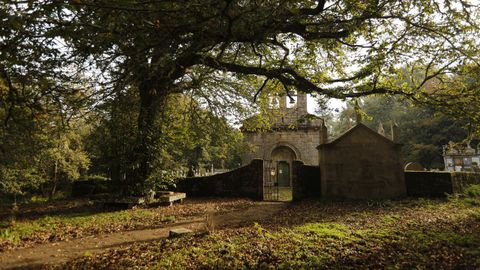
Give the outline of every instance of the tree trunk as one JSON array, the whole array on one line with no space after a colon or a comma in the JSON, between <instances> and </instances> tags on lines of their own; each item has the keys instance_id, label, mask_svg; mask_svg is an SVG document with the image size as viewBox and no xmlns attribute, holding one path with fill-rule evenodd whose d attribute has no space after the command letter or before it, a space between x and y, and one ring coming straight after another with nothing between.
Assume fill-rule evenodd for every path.
<instances>
[{"instance_id":1,"label":"tree trunk","mask_svg":"<svg viewBox=\"0 0 480 270\"><path fill-rule=\"evenodd\" d=\"M158 149L158 140L160 136L160 131L155 129L155 124L159 119L159 112L163 110L164 103L168 92L168 83L160 83L149 80L144 80L139 84L140 102L140 110L138 118L138 133L137 146L135 152L133 155L134 160L133 165L134 169L132 172L131 179L127 179L130 192L143 193L144 183L150 176L152 172L154 162L157 157Z\"/></svg>"},{"instance_id":2,"label":"tree trunk","mask_svg":"<svg viewBox=\"0 0 480 270\"><path fill-rule=\"evenodd\" d=\"M14 201L12 205L11 210L10 226L15 226L16 222L16 218L18 211L17 196L18 195L14 194Z\"/></svg>"},{"instance_id":3,"label":"tree trunk","mask_svg":"<svg viewBox=\"0 0 480 270\"><path fill-rule=\"evenodd\" d=\"M49 195L49 199L51 200L54 196L56 191L58 179L58 162L59 161L55 160L53 179L53 186Z\"/></svg>"}]
</instances>

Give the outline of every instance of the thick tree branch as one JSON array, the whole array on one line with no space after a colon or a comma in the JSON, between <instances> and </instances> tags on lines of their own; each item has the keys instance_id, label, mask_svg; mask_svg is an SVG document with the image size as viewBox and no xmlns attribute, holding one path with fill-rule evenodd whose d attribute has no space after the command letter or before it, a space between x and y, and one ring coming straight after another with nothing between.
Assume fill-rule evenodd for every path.
<instances>
[{"instance_id":1,"label":"thick tree branch","mask_svg":"<svg viewBox=\"0 0 480 270\"><path fill-rule=\"evenodd\" d=\"M414 94L397 90L380 87L375 87L362 91L353 91L356 89L342 88L344 87L334 88L322 88L312 82L291 68L279 68L273 69L258 67L247 66L231 63L223 62L211 57L205 57L197 56L198 63L216 69L236 73L264 76L268 79L275 79L279 81L287 87L294 87L303 92L308 93L318 93L333 98L341 99L359 97L377 94L403 95L414 98ZM324 83L337 82L345 82L350 81L370 75L367 71L363 71L349 78L326 81Z\"/></svg>"},{"instance_id":2,"label":"thick tree branch","mask_svg":"<svg viewBox=\"0 0 480 270\"><path fill-rule=\"evenodd\" d=\"M318 1L317 7L309 9L307 8L301 9L301 13L307 15L317 15L323 12L325 7L326 1L327 0L320 0L322 1Z\"/></svg>"}]
</instances>

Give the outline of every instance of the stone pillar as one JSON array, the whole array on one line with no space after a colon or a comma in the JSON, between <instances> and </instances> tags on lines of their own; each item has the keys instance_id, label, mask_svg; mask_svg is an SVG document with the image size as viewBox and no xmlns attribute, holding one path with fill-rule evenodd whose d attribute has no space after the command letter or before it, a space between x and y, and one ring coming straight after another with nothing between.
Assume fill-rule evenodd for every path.
<instances>
[{"instance_id":1,"label":"stone pillar","mask_svg":"<svg viewBox=\"0 0 480 270\"><path fill-rule=\"evenodd\" d=\"M320 144L324 144L328 143L328 131L326 126L324 122L323 121L320 129Z\"/></svg>"},{"instance_id":2,"label":"stone pillar","mask_svg":"<svg viewBox=\"0 0 480 270\"><path fill-rule=\"evenodd\" d=\"M303 92L298 91L297 96L297 109L300 114L307 114L307 94Z\"/></svg>"},{"instance_id":3,"label":"stone pillar","mask_svg":"<svg viewBox=\"0 0 480 270\"><path fill-rule=\"evenodd\" d=\"M294 201L298 201L306 197L305 192L305 183L300 175L301 168L305 164L301 161L296 160L292 162L292 200Z\"/></svg>"},{"instance_id":4,"label":"stone pillar","mask_svg":"<svg viewBox=\"0 0 480 270\"><path fill-rule=\"evenodd\" d=\"M380 122L378 129L378 133L384 136L385 136L385 131L382 123Z\"/></svg>"},{"instance_id":5,"label":"stone pillar","mask_svg":"<svg viewBox=\"0 0 480 270\"><path fill-rule=\"evenodd\" d=\"M254 199L261 200L263 200L263 185L264 161L260 159L253 159L251 163L252 169L253 167L252 174L253 178L254 178L253 182L255 186L256 190L256 195L252 194Z\"/></svg>"},{"instance_id":6,"label":"stone pillar","mask_svg":"<svg viewBox=\"0 0 480 270\"><path fill-rule=\"evenodd\" d=\"M397 143L399 139L398 128L397 124L393 122L391 124L391 139L392 141Z\"/></svg>"}]
</instances>

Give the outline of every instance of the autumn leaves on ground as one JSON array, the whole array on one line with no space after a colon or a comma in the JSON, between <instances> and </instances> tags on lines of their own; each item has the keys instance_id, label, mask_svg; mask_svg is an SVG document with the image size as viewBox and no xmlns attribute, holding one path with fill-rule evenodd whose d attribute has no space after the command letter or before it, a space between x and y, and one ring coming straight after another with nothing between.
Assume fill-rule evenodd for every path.
<instances>
[{"instance_id":1,"label":"autumn leaves on ground","mask_svg":"<svg viewBox=\"0 0 480 270\"><path fill-rule=\"evenodd\" d=\"M104 213L94 204L88 200L24 206L14 225L7 223L7 214L4 210L0 214L4 223L0 232L0 257L13 249L19 255L27 246L35 248L49 242L69 241L90 236L175 225L190 220L215 216L214 222L191 235L172 239L164 238L147 242L134 242L101 250L88 250L76 258L56 265L45 265L40 268L66 269L131 268L174 269L275 268L381 269L385 268L400 269L480 269L480 186L471 186L464 195L450 198L446 200L406 199L398 201L331 203L309 200L296 203L278 204L268 204L241 199L190 199L181 205L148 209L137 209ZM235 222L223 222L221 217L232 220L232 213L239 213ZM256 215L254 211L268 213Z\"/></svg>"}]
</instances>

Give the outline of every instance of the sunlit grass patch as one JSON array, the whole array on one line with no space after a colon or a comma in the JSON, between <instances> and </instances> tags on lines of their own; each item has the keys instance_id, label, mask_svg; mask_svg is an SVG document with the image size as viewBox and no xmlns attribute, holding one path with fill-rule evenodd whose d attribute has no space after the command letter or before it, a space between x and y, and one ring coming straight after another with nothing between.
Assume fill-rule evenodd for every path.
<instances>
[{"instance_id":1,"label":"sunlit grass patch","mask_svg":"<svg viewBox=\"0 0 480 270\"><path fill-rule=\"evenodd\" d=\"M128 210L115 212L101 213L86 213L65 215L47 216L34 220L17 221L14 226L13 226L0 230L0 237L7 240L17 242L25 238L31 237L36 233L56 233L56 230L60 228L71 227L84 228L84 229L101 227L103 225L119 223L136 222L145 219L150 219L154 217L155 213L151 211L140 209L136 210ZM166 217L161 217L161 221L175 221L175 216L168 216Z\"/></svg>"},{"instance_id":2,"label":"sunlit grass patch","mask_svg":"<svg viewBox=\"0 0 480 270\"><path fill-rule=\"evenodd\" d=\"M386 223L387 224L391 224L399 221L401 217L399 216L401 215L396 214L392 214L390 215L386 215L381 217L382 222Z\"/></svg>"},{"instance_id":3,"label":"sunlit grass patch","mask_svg":"<svg viewBox=\"0 0 480 270\"><path fill-rule=\"evenodd\" d=\"M311 233L321 237L332 238L344 239L352 237L352 232L349 227L342 224L334 223L308 223L301 226L295 228L298 232Z\"/></svg>"},{"instance_id":4,"label":"sunlit grass patch","mask_svg":"<svg viewBox=\"0 0 480 270\"><path fill-rule=\"evenodd\" d=\"M476 184L478 185L472 185L468 187L464 190L464 194L468 197L473 198L480 198L480 185Z\"/></svg>"},{"instance_id":5,"label":"sunlit grass patch","mask_svg":"<svg viewBox=\"0 0 480 270\"><path fill-rule=\"evenodd\" d=\"M463 193L465 197L464 199L465 203L474 206L480 206L480 185L472 185L470 186L464 190L464 193Z\"/></svg>"},{"instance_id":6,"label":"sunlit grass patch","mask_svg":"<svg viewBox=\"0 0 480 270\"><path fill-rule=\"evenodd\" d=\"M49 217L45 217L36 221L18 222L13 226L0 230L0 238L11 241L16 242L20 241L23 238L28 237L37 232L44 232L53 231L56 229L57 225L54 218Z\"/></svg>"}]
</instances>

